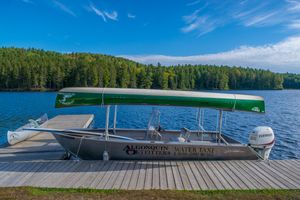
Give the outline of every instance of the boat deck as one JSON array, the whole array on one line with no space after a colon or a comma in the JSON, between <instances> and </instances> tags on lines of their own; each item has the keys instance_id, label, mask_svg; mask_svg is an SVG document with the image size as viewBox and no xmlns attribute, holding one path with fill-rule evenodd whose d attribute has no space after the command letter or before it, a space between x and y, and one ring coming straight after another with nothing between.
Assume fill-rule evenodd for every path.
<instances>
[{"instance_id":1,"label":"boat deck","mask_svg":"<svg viewBox=\"0 0 300 200\"><path fill-rule=\"evenodd\" d=\"M12 146L4 148L0 148L0 187L30 186L43 187L76 188L119 189L137 190L142 189L164 189L191 190L254 189L300 189L300 160L272 160L268 162L250 161L92 161L60 160L64 153L63 149L49 133L41 133L36 136L28 140ZM49 120L47 128L81 128L89 126L93 119L93 115L61 115Z\"/></svg>"},{"instance_id":2,"label":"boat deck","mask_svg":"<svg viewBox=\"0 0 300 200\"><path fill-rule=\"evenodd\" d=\"M63 156L65 151L63 149L56 141L56 139L49 133L42 132L31 138L14 145L3 148L0 148L0 161L20 161L25 160L23 161L36 160L58 160ZM92 115L58 115L47 122L42 128L54 128L58 129L75 128L85 128L89 126L92 122L95 116Z\"/></svg>"}]
</instances>

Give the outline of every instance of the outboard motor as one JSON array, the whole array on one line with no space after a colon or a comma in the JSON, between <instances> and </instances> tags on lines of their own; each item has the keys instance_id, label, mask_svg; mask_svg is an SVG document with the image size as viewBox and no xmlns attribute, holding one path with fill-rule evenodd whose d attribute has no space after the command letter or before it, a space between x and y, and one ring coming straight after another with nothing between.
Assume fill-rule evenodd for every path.
<instances>
[{"instance_id":1,"label":"outboard motor","mask_svg":"<svg viewBox=\"0 0 300 200\"><path fill-rule=\"evenodd\" d=\"M254 128L249 137L249 143L250 145L257 153L263 160L267 160L271 151L271 150L275 143L275 137L272 128L265 126L259 126L255 128Z\"/></svg>"}]
</instances>

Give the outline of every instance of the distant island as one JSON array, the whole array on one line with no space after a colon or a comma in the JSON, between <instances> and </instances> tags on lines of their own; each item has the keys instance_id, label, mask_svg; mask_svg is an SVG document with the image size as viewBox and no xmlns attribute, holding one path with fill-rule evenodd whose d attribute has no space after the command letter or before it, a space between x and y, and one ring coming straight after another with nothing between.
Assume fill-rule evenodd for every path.
<instances>
[{"instance_id":1,"label":"distant island","mask_svg":"<svg viewBox=\"0 0 300 200\"><path fill-rule=\"evenodd\" d=\"M111 56L99 54L83 53L61 53L36 49L10 48L0 48L0 90L58 90L64 87L82 86L83 87L109 87L132 88L146 88L169 89L191 90L210 89L218 89L222 90L233 89L300 89L300 74L285 74L275 73L268 70L238 67L206 65L192 65L162 66L158 63L158 66L141 64L127 59Z\"/></svg>"}]
</instances>

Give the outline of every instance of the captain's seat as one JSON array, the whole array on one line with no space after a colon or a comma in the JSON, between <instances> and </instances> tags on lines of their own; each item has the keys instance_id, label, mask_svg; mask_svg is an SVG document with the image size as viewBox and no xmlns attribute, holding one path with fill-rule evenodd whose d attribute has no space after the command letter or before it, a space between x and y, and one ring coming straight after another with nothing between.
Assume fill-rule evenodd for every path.
<instances>
[{"instance_id":1,"label":"captain's seat","mask_svg":"<svg viewBox=\"0 0 300 200\"><path fill-rule=\"evenodd\" d=\"M156 140L161 140L162 138L162 137L159 131L158 132L159 128L155 128L154 126L149 126L147 132L147 138L145 139Z\"/></svg>"},{"instance_id":2,"label":"captain's seat","mask_svg":"<svg viewBox=\"0 0 300 200\"><path fill-rule=\"evenodd\" d=\"M189 142L189 139L191 132L190 130L184 127L182 129L181 127L181 132L179 137L177 138L178 142Z\"/></svg>"},{"instance_id":3,"label":"captain's seat","mask_svg":"<svg viewBox=\"0 0 300 200\"><path fill-rule=\"evenodd\" d=\"M162 138L160 131L162 130L160 126L160 113L157 109L153 109L148 123L148 127L147 132L145 138L145 139L156 140L161 140Z\"/></svg>"}]
</instances>

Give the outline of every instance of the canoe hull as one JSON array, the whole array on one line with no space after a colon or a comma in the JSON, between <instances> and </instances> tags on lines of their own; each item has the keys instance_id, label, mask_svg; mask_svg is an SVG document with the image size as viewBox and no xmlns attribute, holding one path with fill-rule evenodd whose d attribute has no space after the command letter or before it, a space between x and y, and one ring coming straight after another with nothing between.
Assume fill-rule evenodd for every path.
<instances>
[{"instance_id":1,"label":"canoe hull","mask_svg":"<svg viewBox=\"0 0 300 200\"><path fill-rule=\"evenodd\" d=\"M103 160L103 151L107 151L111 160L256 160L257 156L249 146L240 144L238 145L210 144L180 143L178 142L157 142L141 141L124 141L112 140L106 141L102 138L83 138L59 134L53 134L59 143L64 147L66 151L70 153L74 156L84 160Z\"/></svg>"},{"instance_id":2,"label":"canoe hull","mask_svg":"<svg viewBox=\"0 0 300 200\"><path fill-rule=\"evenodd\" d=\"M48 121L48 117L47 114L45 114L39 118L35 120L29 120L30 122L14 131L8 131L7 134L7 143L10 145L14 145L25 140L30 138L38 134L40 132L29 130L23 130L25 129L32 128L36 128L41 126L47 122Z\"/></svg>"},{"instance_id":3,"label":"canoe hull","mask_svg":"<svg viewBox=\"0 0 300 200\"><path fill-rule=\"evenodd\" d=\"M7 134L7 140L9 145L13 145L30 138L38 134L38 132L34 131L8 131Z\"/></svg>"}]
</instances>

